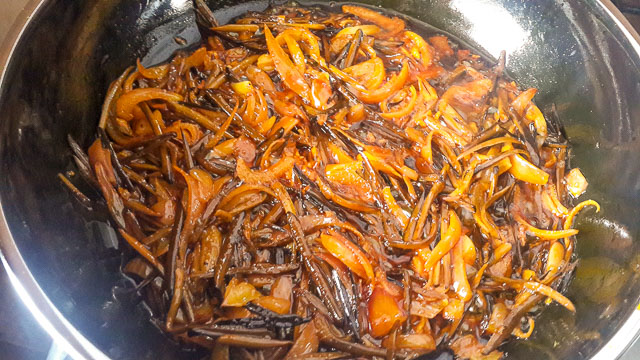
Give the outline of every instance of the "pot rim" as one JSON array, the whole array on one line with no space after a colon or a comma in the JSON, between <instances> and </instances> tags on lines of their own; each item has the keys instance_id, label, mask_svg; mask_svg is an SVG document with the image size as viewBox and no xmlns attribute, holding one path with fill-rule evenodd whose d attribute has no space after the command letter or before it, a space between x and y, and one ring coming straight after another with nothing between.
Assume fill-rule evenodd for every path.
<instances>
[{"instance_id":1,"label":"pot rim","mask_svg":"<svg viewBox=\"0 0 640 360\"><path fill-rule=\"evenodd\" d=\"M2 208L0 203L0 259L17 294L45 331L52 337L53 341L74 359L82 359L109 360L107 356L78 331L59 311L40 287L27 266L12 236ZM49 0L28 0L23 9L17 17L0 47L0 92L4 85L7 67L10 62L14 51L21 40L23 33ZM613 336L590 360L599 360L618 359L640 336L640 307L637 307ZM640 36L624 16L610 0L595 0L596 5L614 22L636 53L640 58Z\"/></svg>"},{"instance_id":2,"label":"pot rim","mask_svg":"<svg viewBox=\"0 0 640 360\"><path fill-rule=\"evenodd\" d=\"M40 325L51 337L53 341L73 359L109 360L109 358L77 330L62 314L49 299L37 282L28 268L12 236L0 201L0 259L12 285L19 297ZM0 47L0 95L4 85L7 69L13 53L20 42L23 34L32 21L44 7L49 0L28 0L16 18Z\"/></svg>"},{"instance_id":3,"label":"pot rim","mask_svg":"<svg viewBox=\"0 0 640 360\"><path fill-rule=\"evenodd\" d=\"M619 359L640 337L640 305L634 304L634 310L612 337L594 355L590 360L596 360ZM596 4L601 8L603 12L611 18L632 47L638 56L640 56L640 35L634 28L628 20L610 0L596 0Z\"/></svg>"}]
</instances>

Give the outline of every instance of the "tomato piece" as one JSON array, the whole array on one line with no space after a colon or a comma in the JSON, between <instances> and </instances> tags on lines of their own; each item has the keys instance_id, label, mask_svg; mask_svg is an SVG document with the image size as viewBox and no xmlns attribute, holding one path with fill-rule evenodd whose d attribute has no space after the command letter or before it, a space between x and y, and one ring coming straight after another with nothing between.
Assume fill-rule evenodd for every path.
<instances>
[{"instance_id":1,"label":"tomato piece","mask_svg":"<svg viewBox=\"0 0 640 360\"><path fill-rule=\"evenodd\" d=\"M588 186L587 181L584 176L578 168L574 168L565 176L566 186L567 189L572 196L576 198L583 194L586 190Z\"/></svg>"},{"instance_id":2,"label":"tomato piece","mask_svg":"<svg viewBox=\"0 0 640 360\"><path fill-rule=\"evenodd\" d=\"M453 321L461 319L464 312L464 301L454 297L455 298L450 298L448 303L443 310L442 314L444 318L448 320Z\"/></svg>"},{"instance_id":3,"label":"tomato piece","mask_svg":"<svg viewBox=\"0 0 640 360\"><path fill-rule=\"evenodd\" d=\"M400 334L396 336L395 343L395 348L406 349L410 349L427 351L431 351L435 350L436 346L435 341L431 335L423 333L421 334ZM386 348L392 346L389 336L383 340L382 345Z\"/></svg>"},{"instance_id":4,"label":"tomato piece","mask_svg":"<svg viewBox=\"0 0 640 360\"><path fill-rule=\"evenodd\" d=\"M275 312L279 314L287 314L290 312L290 308L291 304L289 300L284 299L272 296L263 296L253 301L253 303Z\"/></svg>"},{"instance_id":5,"label":"tomato piece","mask_svg":"<svg viewBox=\"0 0 640 360\"><path fill-rule=\"evenodd\" d=\"M245 305L249 302L258 299L263 295L250 284L246 282L241 282L235 278L233 278L226 287L223 302L221 306L241 307Z\"/></svg>"},{"instance_id":6,"label":"tomato piece","mask_svg":"<svg viewBox=\"0 0 640 360\"><path fill-rule=\"evenodd\" d=\"M403 297L399 296L394 296L387 291L383 286L376 284L371 293L368 300L368 308L370 328L371 335L378 338L387 335L393 328L397 324L402 322L406 319L406 315L399 303ZM398 287L390 283L388 285Z\"/></svg>"},{"instance_id":7,"label":"tomato piece","mask_svg":"<svg viewBox=\"0 0 640 360\"><path fill-rule=\"evenodd\" d=\"M376 57L360 63L344 69L344 73L350 75L360 82L363 83L366 88L371 90L379 87L383 82L386 76L386 72L383 61L378 57Z\"/></svg>"},{"instance_id":8,"label":"tomato piece","mask_svg":"<svg viewBox=\"0 0 640 360\"><path fill-rule=\"evenodd\" d=\"M405 61L400 72L392 76L388 81L378 88L371 90L366 90L357 88L350 86L351 90L355 93L356 97L362 101L371 104L378 103L390 96L404 86L409 74L409 69L408 62Z\"/></svg>"}]
</instances>

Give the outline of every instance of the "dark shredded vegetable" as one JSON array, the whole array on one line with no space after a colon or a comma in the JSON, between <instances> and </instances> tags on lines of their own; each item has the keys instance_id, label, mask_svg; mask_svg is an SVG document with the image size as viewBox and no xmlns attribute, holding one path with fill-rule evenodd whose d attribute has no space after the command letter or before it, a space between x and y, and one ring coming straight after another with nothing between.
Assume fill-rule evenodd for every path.
<instances>
[{"instance_id":1,"label":"dark shredded vegetable","mask_svg":"<svg viewBox=\"0 0 640 360\"><path fill-rule=\"evenodd\" d=\"M532 309L554 301L571 311L576 309L557 288L575 267L572 259L577 231L571 227L577 213L586 206L600 207L591 199L570 207L570 200L584 192L587 182L578 169L567 169L568 146L556 123L549 122L532 100L537 90L522 90L504 75L505 57L492 64L440 34L417 34L403 20L363 7L345 5L335 14L319 8L283 6L246 14L229 24L219 24L202 0L195 1L206 41L191 54L177 54L169 63L145 69L139 62L111 84L104 103L97 138L86 152L70 138L79 174L100 191L121 236L138 253L122 270L133 278L161 327L176 340L210 349L214 359L246 358L263 359L413 358L446 348L462 359L500 359L499 346L511 337L528 338L535 325ZM94 203L62 175L61 179L86 207Z\"/></svg>"}]
</instances>

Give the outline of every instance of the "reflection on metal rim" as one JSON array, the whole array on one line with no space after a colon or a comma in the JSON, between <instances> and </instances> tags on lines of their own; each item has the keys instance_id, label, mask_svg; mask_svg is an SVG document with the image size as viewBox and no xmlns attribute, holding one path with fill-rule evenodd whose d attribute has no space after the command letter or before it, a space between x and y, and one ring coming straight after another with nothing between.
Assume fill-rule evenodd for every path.
<instances>
[{"instance_id":1,"label":"reflection on metal rim","mask_svg":"<svg viewBox=\"0 0 640 360\"><path fill-rule=\"evenodd\" d=\"M458 9L464 9L464 12L459 10L460 12L465 14L473 28L471 32L475 42L482 45L491 55L497 59L503 49L509 55L516 51L526 42L529 35L513 17L509 16L508 11L501 7L490 1L476 0L452 0L451 6ZM488 22L483 20L490 17L500 19L500 22ZM507 63L511 57L507 56Z\"/></svg>"},{"instance_id":2,"label":"reflection on metal rim","mask_svg":"<svg viewBox=\"0 0 640 360\"><path fill-rule=\"evenodd\" d=\"M19 252L10 232L2 207L0 205L0 258L12 285L20 298L40 325L62 349L74 359L79 360L84 359L107 360L108 358L68 322L48 298L36 282ZM15 20L14 29L10 30L8 35L0 48L0 91L3 87L7 68L12 54L25 30L32 20L48 0L32 0L27 3L19 16Z\"/></svg>"},{"instance_id":3,"label":"reflection on metal rim","mask_svg":"<svg viewBox=\"0 0 640 360\"><path fill-rule=\"evenodd\" d=\"M623 33L638 55L640 56L640 36L623 14L619 11L615 5L609 0L598 0L598 4L601 5L603 11L612 18L615 23L620 29Z\"/></svg>"},{"instance_id":4,"label":"reflection on metal rim","mask_svg":"<svg viewBox=\"0 0 640 360\"><path fill-rule=\"evenodd\" d=\"M625 353L638 337L640 329L640 311L636 309L617 332L590 360L607 360L620 358Z\"/></svg>"},{"instance_id":5,"label":"reflection on metal rim","mask_svg":"<svg viewBox=\"0 0 640 360\"><path fill-rule=\"evenodd\" d=\"M16 291L38 322L63 349L75 359L107 359L107 357L71 325L48 299L33 277L19 252L10 232L1 207L0 208L0 258ZM591 360L615 359L625 352L637 337L640 330L640 310L636 309L616 333L595 355ZM30 0L25 7L20 16L16 19L15 27L5 41L4 45L0 50L0 90L5 79L6 66L25 29L34 17L48 0ZM640 58L640 37L625 18L609 0L596 0L596 4L604 14L608 16L620 30L636 53ZM173 2L184 2L184 0L173 0Z\"/></svg>"},{"instance_id":6,"label":"reflection on metal rim","mask_svg":"<svg viewBox=\"0 0 640 360\"><path fill-rule=\"evenodd\" d=\"M618 359L627 351L640 336L640 310L634 306L634 310L629 318L625 321L623 325L614 335L590 360L601 360ZM624 16L610 0L598 0L597 3L605 14L611 18L627 39L629 43L637 54L640 58L640 36L638 33Z\"/></svg>"},{"instance_id":7,"label":"reflection on metal rim","mask_svg":"<svg viewBox=\"0 0 640 360\"><path fill-rule=\"evenodd\" d=\"M83 355L81 350L85 350L91 353L94 359L109 359L96 348L70 324L66 320L57 310L53 304L48 300L44 294L37 293L36 297L32 297L23 285L25 281L18 278L4 256L0 256L0 258L12 285L20 298L42 328L51 336L53 341L61 347L68 354L75 359L82 359L87 358ZM50 318L46 316L42 310L41 304L35 304L40 294L45 302L46 300L46 307L54 312L54 316L61 321L62 325L66 327L73 336L81 345L82 349L75 348L69 340L59 332ZM33 278L29 277L31 281L36 282Z\"/></svg>"}]
</instances>

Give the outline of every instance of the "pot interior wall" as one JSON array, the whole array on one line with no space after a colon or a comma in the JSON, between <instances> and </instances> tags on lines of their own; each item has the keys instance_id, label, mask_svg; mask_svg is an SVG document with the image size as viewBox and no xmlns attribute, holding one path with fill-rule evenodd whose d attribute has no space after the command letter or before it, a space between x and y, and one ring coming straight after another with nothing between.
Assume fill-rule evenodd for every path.
<instances>
[{"instance_id":1,"label":"pot interior wall","mask_svg":"<svg viewBox=\"0 0 640 360\"><path fill-rule=\"evenodd\" d=\"M148 321L149 313L120 273L122 245L102 213L86 213L70 198L55 176L74 169L65 136L70 133L84 147L93 140L101 103L109 82L140 56L146 66L166 60L173 53L200 41L190 0L155 0L141 1L91 0L81 1L49 0L37 13L14 52L0 95L0 197L13 237L36 279L55 305L82 333L113 359L200 358L200 353L181 350ZM593 1L571 2L548 0L517 2L505 0L392 0L373 3L414 17L443 30L495 57L503 49L508 51L508 71L522 86L540 88L536 101L548 117L553 103L573 145L572 166L579 166L591 183L585 198L592 198L604 205L600 215L586 210L578 224L580 232L578 252L582 263L568 294L578 308L576 316L553 304L542 315L531 340L511 343L506 349L510 358L577 358L587 358L612 335L637 304L640 292L638 273L640 262L636 240L639 231L640 163L634 156L639 149L640 105L640 61L614 24ZM209 1L222 23L238 12L234 1ZM251 2L238 5L243 9L262 9L266 2ZM181 46L174 40L177 35L188 42ZM90 190L77 181L83 190Z\"/></svg>"}]
</instances>

